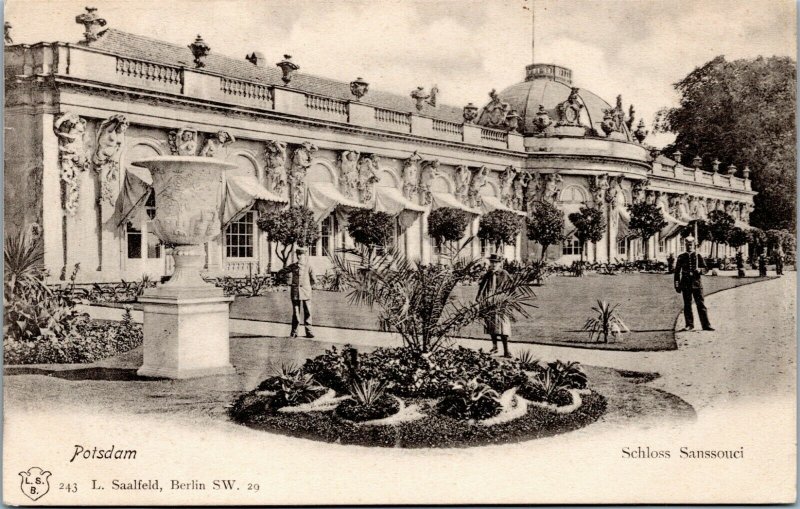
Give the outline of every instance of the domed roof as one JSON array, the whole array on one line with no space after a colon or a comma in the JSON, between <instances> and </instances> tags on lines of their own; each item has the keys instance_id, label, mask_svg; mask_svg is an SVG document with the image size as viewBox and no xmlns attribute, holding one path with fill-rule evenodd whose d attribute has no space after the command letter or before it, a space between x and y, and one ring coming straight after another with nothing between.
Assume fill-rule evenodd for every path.
<instances>
[{"instance_id":1,"label":"domed roof","mask_svg":"<svg viewBox=\"0 0 800 509\"><path fill-rule=\"evenodd\" d=\"M509 113L515 110L520 117L518 130L525 135L540 135L543 131L535 124L542 105L555 126L560 120L558 106L568 100L573 91L571 71L563 67L546 64L534 64L526 67L526 81L511 86L492 96L493 100L482 111L478 119L478 124L499 128L498 115L492 116L490 111L497 102L506 103ZM606 137L602 124L607 110L614 110L610 104L589 90L576 88L578 103L583 105L579 114L579 124L590 129L586 134L593 136ZM620 122L620 138L633 142L630 132L624 122Z\"/></svg>"}]
</instances>

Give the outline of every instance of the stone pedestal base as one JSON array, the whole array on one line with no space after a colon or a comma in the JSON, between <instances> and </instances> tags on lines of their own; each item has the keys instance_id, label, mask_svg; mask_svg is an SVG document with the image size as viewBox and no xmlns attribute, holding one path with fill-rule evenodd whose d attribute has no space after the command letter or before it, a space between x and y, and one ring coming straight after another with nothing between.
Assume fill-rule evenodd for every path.
<instances>
[{"instance_id":1,"label":"stone pedestal base","mask_svg":"<svg viewBox=\"0 0 800 509\"><path fill-rule=\"evenodd\" d=\"M144 377L189 378L213 375L228 375L236 373L230 362L229 339L229 306L234 297L224 297L221 290L213 287L207 288L201 293L200 288L195 292L183 292L179 295L172 289L163 287L145 292L139 299L144 308L144 361L137 374Z\"/></svg>"}]
</instances>

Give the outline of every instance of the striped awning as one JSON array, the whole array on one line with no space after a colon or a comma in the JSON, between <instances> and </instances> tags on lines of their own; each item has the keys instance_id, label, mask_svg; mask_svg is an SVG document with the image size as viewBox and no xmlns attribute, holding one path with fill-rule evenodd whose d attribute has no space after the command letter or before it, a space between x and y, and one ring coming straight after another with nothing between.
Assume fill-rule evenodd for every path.
<instances>
[{"instance_id":1,"label":"striped awning","mask_svg":"<svg viewBox=\"0 0 800 509\"><path fill-rule=\"evenodd\" d=\"M467 206L462 203L453 195L449 193L431 192L432 201L431 205L431 209L443 208L446 207L458 209L474 215L481 215L481 211Z\"/></svg>"},{"instance_id":2,"label":"striped awning","mask_svg":"<svg viewBox=\"0 0 800 509\"><path fill-rule=\"evenodd\" d=\"M482 196L481 198L483 203L482 205L482 209L484 213L488 213L494 210L506 210L514 213L521 216L526 217L526 212L516 210L509 207L502 203L500 199L494 196Z\"/></svg>"},{"instance_id":3,"label":"striped awning","mask_svg":"<svg viewBox=\"0 0 800 509\"><path fill-rule=\"evenodd\" d=\"M312 211L315 221L321 221L328 216L338 207L347 210L371 208L369 206L344 196L336 187L333 183L327 182L313 182L308 184L308 190L306 202L306 206Z\"/></svg>"}]
</instances>

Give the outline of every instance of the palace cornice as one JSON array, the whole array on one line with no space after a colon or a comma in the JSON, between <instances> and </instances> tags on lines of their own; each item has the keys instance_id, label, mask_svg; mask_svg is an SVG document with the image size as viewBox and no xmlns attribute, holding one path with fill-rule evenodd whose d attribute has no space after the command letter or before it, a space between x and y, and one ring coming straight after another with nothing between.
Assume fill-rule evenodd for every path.
<instances>
[{"instance_id":1,"label":"palace cornice","mask_svg":"<svg viewBox=\"0 0 800 509\"><path fill-rule=\"evenodd\" d=\"M235 105L154 91L144 91L139 89L115 85L111 86L101 83L58 76L54 79L57 85L102 94L113 97L122 97L126 100L144 100L157 105L170 104L216 112L228 115L233 114L262 120L269 120L276 123L295 126L299 124L318 129L325 129L377 139L406 142L412 144L453 149L476 154L484 154L509 158L511 163L522 164L526 157L526 152L504 149L478 146L462 143L428 138L374 128L344 124L338 122L299 116L281 112L239 105Z\"/></svg>"},{"instance_id":2,"label":"palace cornice","mask_svg":"<svg viewBox=\"0 0 800 509\"><path fill-rule=\"evenodd\" d=\"M650 184L650 188L664 192L671 192L676 193L681 192L688 188L693 190L694 194L699 194L694 191L699 188L708 191L712 191L718 193L727 193L752 197L758 194L756 191L726 187L700 182L690 181L686 181L659 176L649 175ZM681 189L672 189L665 186L679 186ZM663 184L665 187L659 187Z\"/></svg>"},{"instance_id":3,"label":"palace cornice","mask_svg":"<svg viewBox=\"0 0 800 509\"><path fill-rule=\"evenodd\" d=\"M651 169L651 165L644 161L633 159L614 156L571 154L557 154L542 152L528 152L525 167L528 169L548 169L560 163L558 169L566 171L573 170L587 170L584 166L588 163L602 165L614 164L635 166L642 170L641 177L646 178L648 173ZM632 172L619 169L610 168L597 171L619 172L632 173Z\"/></svg>"}]
</instances>

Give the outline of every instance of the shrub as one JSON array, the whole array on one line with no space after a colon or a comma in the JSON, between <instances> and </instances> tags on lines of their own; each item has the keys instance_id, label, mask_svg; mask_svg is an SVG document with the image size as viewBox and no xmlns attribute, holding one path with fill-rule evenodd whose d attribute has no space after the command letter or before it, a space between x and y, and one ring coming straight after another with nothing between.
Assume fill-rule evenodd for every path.
<instances>
[{"instance_id":1,"label":"shrub","mask_svg":"<svg viewBox=\"0 0 800 509\"><path fill-rule=\"evenodd\" d=\"M664 228L667 224L660 208L655 204L643 201L627 205L631 215L629 225L629 229L633 235L642 239L644 245L647 245L648 240L654 235ZM648 250L644 249L644 258L647 259L648 255Z\"/></svg>"},{"instance_id":2,"label":"shrub","mask_svg":"<svg viewBox=\"0 0 800 509\"><path fill-rule=\"evenodd\" d=\"M522 397L531 401L544 401L562 406L571 403L572 399L567 390L572 389L585 389L589 383L585 373L577 362L564 363L560 361L555 361L548 364L546 368L538 372L521 387L518 392Z\"/></svg>"},{"instance_id":3,"label":"shrub","mask_svg":"<svg viewBox=\"0 0 800 509\"><path fill-rule=\"evenodd\" d=\"M399 404L397 400L385 393L386 383L375 379L353 382L350 387L350 394L353 398L345 401L338 405L335 411L339 417L358 422L384 418L394 414L399 410Z\"/></svg>"},{"instance_id":4,"label":"shrub","mask_svg":"<svg viewBox=\"0 0 800 509\"><path fill-rule=\"evenodd\" d=\"M565 238L564 226L565 222L564 212L554 205L544 201L535 202L535 206L527 220L527 235L529 239L540 244L542 248L541 260L545 260L547 248L551 245L559 245Z\"/></svg>"},{"instance_id":5,"label":"shrub","mask_svg":"<svg viewBox=\"0 0 800 509\"><path fill-rule=\"evenodd\" d=\"M278 375L276 399L282 403L280 406L291 405L292 406L310 402L320 397L325 392L325 388L319 385L314 379L312 375L298 371L285 375Z\"/></svg>"},{"instance_id":6,"label":"shrub","mask_svg":"<svg viewBox=\"0 0 800 509\"><path fill-rule=\"evenodd\" d=\"M583 256L587 242L591 242L595 244L602 240L606 227L606 222L602 211L596 207L581 207L579 212L571 213L568 217L576 229L575 235L579 241L581 246L580 260L583 261Z\"/></svg>"},{"instance_id":7,"label":"shrub","mask_svg":"<svg viewBox=\"0 0 800 509\"><path fill-rule=\"evenodd\" d=\"M431 211L428 217L428 232L430 237L442 241L453 242L458 241L465 236L467 226L469 225L469 215L464 211L449 207L443 207Z\"/></svg>"},{"instance_id":8,"label":"shrub","mask_svg":"<svg viewBox=\"0 0 800 509\"><path fill-rule=\"evenodd\" d=\"M294 206L282 210L265 213L258 218L257 224L260 229L268 234L270 241L275 242L281 245L281 249L276 251L278 257L281 261L283 266L287 265L291 253L295 246L309 246L316 242L320 234L312 211L304 206Z\"/></svg>"},{"instance_id":9,"label":"shrub","mask_svg":"<svg viewBox=\"0 0 800 509\"><path fill-rule=\"evenodd\" d=\"M356 243L366 247L371 250L375 247L383 247L389 244L392 239L395 223L394 218L385 212L366 209L359 209L349 214L347 229L349 234Z\"/></svg>"},{"instance_id":10,"label":"shrub","mask_svg":"<svg viewBox=\"0 0 800 509\"><path fill-rule=\"evenodd\" d=\"M514 244L521 227L521 220L519 216L508 210L497 209L484 215L480 219L478 233L478 237L483 240L493 243L499 251L502 244Z\"/></svg>"},{"instance_id":11,"label":"shrub","mask_svg":"<svg viewBox=\"0 0 800 509\"><path fill-rule=\"evenodd\" d=\"M437 410L444 415L463 420L472 419L478 420L490 418L499 414L501 410L498 393L486 384L478 382L476 378L468 381L459 380L452 384L450 392L437 404Z\"/></svg>"},{"instance_id":12,"label":"shrub","mask_svg":"<svg viewBox=\"0 0 800 509\"><path fill-rule=\"evenodd\" d=\"M523 350L517 357L519 362L520 368L526 371L531 371L538 370L540 366L539 363L539 359L534 357L534 356L530 350Z\"/></svg>"}]
</instances>

